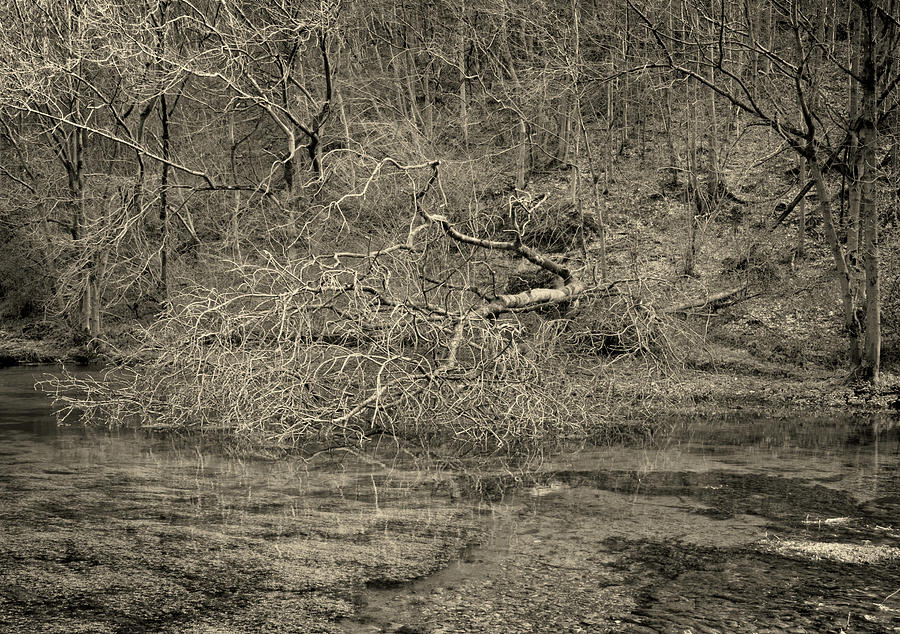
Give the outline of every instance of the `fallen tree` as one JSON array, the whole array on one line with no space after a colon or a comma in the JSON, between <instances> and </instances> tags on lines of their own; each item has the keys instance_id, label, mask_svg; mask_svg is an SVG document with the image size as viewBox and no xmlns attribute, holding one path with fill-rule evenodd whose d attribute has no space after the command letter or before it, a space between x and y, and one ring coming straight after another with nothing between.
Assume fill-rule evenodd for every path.
<instances>
[{"instance_id":1,"label":"fallen tree","mask_svg":"<svg viewBox=\"0 0 900 634\"><path fill-rule=\"evenodd\" d=\"M440 164L401 165L389 159L376 166L375 174L390 166L417 182L404 240L377 249L313 254L293 260L264 253L260 262L233 264L237 287L221 289L198 286L174 297L164 317L138 332L138 345L115 364L102 380L63 376L44 386L53 391L63 418L160 428L222 430L260 436L271 442L292 446L318 442L359 444L386 434L422 438L438 435L484 446L502 447L513 439L540 439L579 432L591 407L573 406L564 371L523 343L521 315L537 307L572 302L588 287L574 271L522 243L519 233L505 241L484 239L458 230L446 216L425 210L425 200L440 206ZM549 271L561 283L514 293L499 293L509 255Z\"/></svg>"},{"instance_id":2,"label":"fallen tree","mask_svg":"<svg viewBox=\"0 0 900 634\"><path fill-rule=\"evenodd\" d=\"M700 309L704 309L713 310L737 303L745 299L749 289L749 285L746 284L731 288L700 298L669 306L664 309L664 312L672 314L679 313L686 313Z\"/></svg>"},{"instance_id":3,"label":"fallen tree","mask_svg":"<svg viewBox=\"0 0 900 634\"><path fill-rule=\"evenodd\" d=\"M357 446L386 436L431 445L448 441L483 450L509 450L512 446L582 435L601 423L615 404L599 401L608 391L602 371L573 372L573 353L647 354L669 342L647 332L661 328L660 315L637 294L620 290L628 281L589 284L578 270L524 244L518 226L509 240L487 239L462 230L445 215L427 209L446 209L438 162L404 166L389 159L374 167L373 176L391 168L409 178L413 188L404 239L375 249L308 254L295 259L263 252L260 262L233 263L230 277L239 283L222 289L199 285L174 297L164 316L138 333L138 346L120 358L101 380L65 375L47 383L63 419L168 429L220 430L288 447ZM504 293L517 261L544 272L542 286ZM540 203L520 193L509 205L535 206ZM554 306L553 318L527 316Z\"/></svg>"}]
</instances>

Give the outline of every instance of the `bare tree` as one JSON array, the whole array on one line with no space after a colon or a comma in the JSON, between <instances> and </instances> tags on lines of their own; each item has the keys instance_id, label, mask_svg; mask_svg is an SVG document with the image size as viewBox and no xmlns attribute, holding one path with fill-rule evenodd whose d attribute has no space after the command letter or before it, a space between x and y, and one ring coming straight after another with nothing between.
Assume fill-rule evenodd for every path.
<instances>
[{"instance_id":1,"label":"bare tree","mask_svg":"<svg viewBox=\"0 0 900 634\"><path fill-rule=\"evenodd\" d=\"M671 71L689 78L773 130L806 160L812 178L794 200L798 202L813 185L817 188L826 236L838 275L851 360L855 374L877 382L880 368L880 298L878 276L878 225L874 194L879 115L896 107L896 88L900 78L894 59L898 34L896 7L885 7L871 0L858 0L859 18L851 23L852 33L843 51L825 40L821 13L818 21L800 0L785 3L765 2L741 8L727 2L691 3L687 14L693 26L704 25L688 40L681 40L651 7L628 1L643 23L662 57L648 66ZM831 194L823 172L838 165L839 157L855 136L859 139L851 161L857 165L850 187L859 191L860 225L865 244L861 249L864 289L856 273L857 257L843 246L830 204ZM858 111L851 107L848 116L834 103L841 95L825 94L823 75L836 72L848 77L851 105L855 98L852 87L858 83L862 95ZM769 72L748 77L743 67L730 62L734 50L747 50L751 58L763 60ZM758 32L756 16L768 12L786 32L777 38ZM848 57L860 60L854 69L843 61Z\"/></svg>"}]
</instances>

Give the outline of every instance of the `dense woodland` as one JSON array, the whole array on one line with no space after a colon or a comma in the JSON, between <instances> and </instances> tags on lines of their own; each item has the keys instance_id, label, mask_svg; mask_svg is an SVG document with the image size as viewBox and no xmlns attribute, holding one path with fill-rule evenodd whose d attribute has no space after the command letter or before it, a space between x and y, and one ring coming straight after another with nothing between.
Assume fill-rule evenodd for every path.
<instances>
[{"instance_id":1,"label":"dense woodland","mask_svg":"<svg viewBox=\"0 0 900 634\"><path fill-rule=\"evenodd\" d=\"M852 377L879 382L883 344L894 336L900 149L900 7L895 0L613 0L249 1L2 0L0 40L0 291L5 319L60 324L116 360L109 381L75 385L78 411L156 426L240 430L289 445L336 438L356 444L379 436L451 437L483 447L580 434L615 407L606 367L619 358L640 359L650 376L682 363L700 345L714 312L729 304L761 302L782 284L780 271L824 261L829 325L842 339L839 363Z\"/></svg>"}]
</instances>

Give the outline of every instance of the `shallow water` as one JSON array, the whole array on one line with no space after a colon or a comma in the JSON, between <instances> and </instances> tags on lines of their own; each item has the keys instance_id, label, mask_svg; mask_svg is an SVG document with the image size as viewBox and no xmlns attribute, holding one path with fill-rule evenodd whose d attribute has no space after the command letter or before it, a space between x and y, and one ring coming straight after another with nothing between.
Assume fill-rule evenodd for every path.
<instances>
[{"instance_id":1,"label":"shallow water","mask_svg":"<svg viewBox=\"0 0 900 634\"><path fill-rule=\"evenodd\" d=\"M711 421L687 421L674 425L672 433L639 447L594 448L551 461L540 484L505 496L503 512L493 514L486 542L438 574L404 587L369 592L366 623L372 632L412 625L412 631L451 632L483 631L774 632L900 632L900 441L896 421L861 419L828 420L809 417L770 420L745 415ZM358 621L348 631L360 631Z\"/></svg>"},{"instance_id":2,"label":"shallow water","mask_svg":"<svg viewBox=\"0 0 900 634\"><path fill-rule=\"evenodd\" d=\"M36 368L0 370L0 544L0 631L117 631L240 632L246 631L453 632L899 632L900 624L900 431L895 419L766 417L751 413L716 419L672 421L665 433L628 446L594 447L547 459L535 475L526 477L495 464L457 464L454 471L382 451L377 457L340 454L309 463L298 460L269 461L230 457L204 441L56 428L42 395L30 391Z\"/></svg>"}]
</instances>

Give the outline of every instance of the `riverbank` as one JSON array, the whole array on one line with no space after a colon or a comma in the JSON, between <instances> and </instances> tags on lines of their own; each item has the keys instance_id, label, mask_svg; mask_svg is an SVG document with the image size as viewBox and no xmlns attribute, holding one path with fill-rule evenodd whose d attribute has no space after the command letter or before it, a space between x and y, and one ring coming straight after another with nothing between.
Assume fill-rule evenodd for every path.
<instances>
[{"instance_id":1,"label":"riverbank","mask_svg":"<svg viewBox=\"0 0 900 634\"><path fill-rule=\"evenodd\" d=\"M18 365L69 363L87 362L89 359L84 348L56 337L38 338L29 337L11 330L0 328L0 367L8 367Z\"/></svg>"},{"instance_id":2,"label":"riverbank","mask_svg":"<svg viewBox=\"0 0 900 634\"><path fill-rule=\"evenodd\" d=\"M605 419L617 428L628 421L640 421L644 427L657 416L675 413L680 415L724 413L749 409L872 413L900 411L900 375L884 370L880 385L852 381L845 369L832 363L820 364L804 360L796 364L784 359L773 361L753 354L754 346L742 341L728 341L720 328L709 335L709 339L676 362L667 364L649 363L642 358L619 359L590 358L583 361L576 374L601 376L608 401L614 405ZM0 367L42 364L101 365L108 360L109 345L74 341L72 337L48 327L44 328L45 337L28 336L39 329L34 326L0 328ZM744 340L754 338L753 333L744 333ZM734 347L735 342L746 347ZM810 357L818 353L811 349Z\"/></svg>"},{"instance_id":3,"label":"riverbank","mask_svg":"<svg viewBox=\"0 0 900 634\"><path fill-rule=\"evenodd\" d=\"M709 414L746 410L807 411L827 411L837 413L866 413L895 412L900 410L900 375L884 371L878 385L853 380L845 369L793 366L788 364L760 361L749 356L745 351L718 347L715 354L700 360L688 360L681 367L648 382L646 375L634 369L623 372L616 382L616 389L622 397L634 399L635 394L644 395L642 400L649 414Z\"/></svg>"},{"instance_id":4,"label":"riverbank","mask_svg":"<svg viewBox=\"0 0 900 634\"><path fill-rule=\"evenodd\" d=\"M115 357L115 349L111 344L115 342L121 345L129 346L129 338L126 334L108 335L101 340L92 340L85 335L76 333L63 324L55 321L15 320L6 322L0 321L0 367L54 364L79 365L102 365ZM130 332L127 328L120 326L115 330L120 333Z\"/></svg>"}]
</instances>

